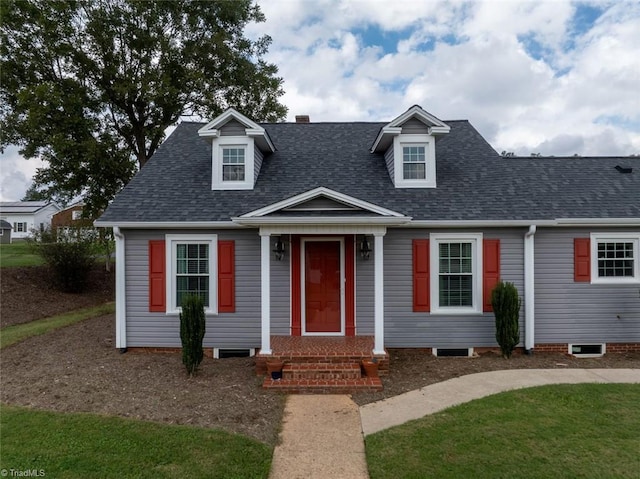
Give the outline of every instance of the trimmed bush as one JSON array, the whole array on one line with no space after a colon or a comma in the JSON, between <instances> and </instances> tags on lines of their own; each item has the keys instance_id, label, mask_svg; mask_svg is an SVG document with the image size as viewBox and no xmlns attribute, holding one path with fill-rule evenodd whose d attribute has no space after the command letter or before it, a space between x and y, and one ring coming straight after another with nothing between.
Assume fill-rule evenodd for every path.
<instances>
[{"instance_id":1,"label":"trimmed bush","mask_svg":"<svg viewBox=\"0 0 640 479\"><path fill-rule=\"evenodd\" d=\"M81 293L86 290L89 282L89 275L94 265L95 259L95 243L92 236L83 234L80 230L71 230L65 234L56 234L48 230L34 234L33 246L35 250L43 259L49 268L51 279L55 288L68 293Z\"/></svg>"},{"instance_id":2,"label":"trimmed bush","mask_svg":"<svg viewBox=\"0 0 640 479\"><path fill-rule=\"evenodd\" d=\"M491 301L495 317L496 335L496 340L500 346L502 354L505 358L510 358L515 347L519 342L520 338L519 329L519 313L521 302L517 289L513 283L499 282L492 291Z\"/></svg>"},{"instance_id":3,"label":"trimmed bush","mask_svg":"<svg viewBox=\"0 0 640 479\"><path fill-rule=\"evenodd\" d=\"M182 311L180 314L180 334L182 345L182 359L188 373L192 376L196 371L204 356L203 347L203 340L205 332L205 320L204 303L201 297L196 295L186 295L181 305Z\"/></svg>"}]
</instances>

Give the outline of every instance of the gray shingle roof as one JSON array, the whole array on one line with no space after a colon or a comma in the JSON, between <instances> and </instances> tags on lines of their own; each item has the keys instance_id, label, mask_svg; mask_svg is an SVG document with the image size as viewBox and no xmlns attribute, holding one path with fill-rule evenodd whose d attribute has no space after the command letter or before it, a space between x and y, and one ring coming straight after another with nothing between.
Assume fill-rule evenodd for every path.
<instances>
[{"instance_id":1,"label":"gray shingle roof","mask_svg":"<svg viewBox=\"0 0 640 479\"><path fill-rule=\"evenodd\" d=\"M115 199L100 220L111 223L134 222L227 221L231 218L321 186L358 198L421 220L443 221L460 220L476 221L551 220L562 218L640 218L640 157L502 158L467 121L448 121L451 132L436 143L437 169L437 189L395 189L387 171L383 155L370 153L370 146L384 123L321 123L299 124L291 123L263 124L278 151L266 156L254 190L211 191L211 140L199 137L197 131L203 124L186 122L179 125L147 164ZM618 165L634 168L632 174L622 174L614 168Z\"/></svg>"}]
</instances>

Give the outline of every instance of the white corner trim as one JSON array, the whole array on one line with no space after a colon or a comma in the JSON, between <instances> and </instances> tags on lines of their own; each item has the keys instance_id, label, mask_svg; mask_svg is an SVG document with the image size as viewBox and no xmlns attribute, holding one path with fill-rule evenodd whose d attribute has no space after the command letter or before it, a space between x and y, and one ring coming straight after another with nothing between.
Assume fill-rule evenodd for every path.
<instances>
[{"instance_id":1,"label":"white corner trim","mask_svg":"<svg viewBox=\"0 0 640 479\"><path fill-rule=\"evenodd\" d=\"M127 347L126 326L126 278L125 245L125 236L118 227L114 227L113 230L115 239L116 269L116 303L115 310L116 330L115 347L122 349Z\"/></svg>"},{"instance_id":2,"label":"white corner trim","mask_svg":"<svg viewBox=\"0 0 640 479\"><path fill-rule=\"evenodd\" d=\"M270 284L270 236L261 233L261 346L260 355L271 355L272 351L270 345L270 309L271 305L270 300L271 291Z\"/></svg>"},{"instance_id":3,"label":"white corner trim","mask_svg":"<svg viewBox=\"0 0 640 479\"><path fill-rule=\"evenodd\" d=\"M379 215L386 216L405 217L402 214L359 199L330 189L325 187L319 187L300 194L247 213L239 217L239 219L264 216L282 209L289 207L323 196L336 201L341 202L359 209L363 209Z\"/></svg>"},{"instance_id":4,"label":"white corner trim","mask_svg":"<svg viewBox=\"0 0 640 479\"><path fill-rule=\"evenodd\" d=\"M376 234L374 237L374 289L375 293L374 304L374 348L372 352L373 355L385 355L384 344L384 259L383 255L384 251L384 234Z\"/></svg>"}]
</instances>

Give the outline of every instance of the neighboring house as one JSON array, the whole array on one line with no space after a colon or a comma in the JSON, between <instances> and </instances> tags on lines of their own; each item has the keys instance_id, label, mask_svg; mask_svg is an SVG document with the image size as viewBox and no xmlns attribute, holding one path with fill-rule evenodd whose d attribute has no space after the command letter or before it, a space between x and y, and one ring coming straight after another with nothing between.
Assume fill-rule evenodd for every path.
<instances>
[{"instance_id":1,"label":"neighboring house","mask_svg":"<svg viewBox=\"0 0 640 479\"><path fill-rule=\"evenodd\" d=\"M58 233L71 234L75 235L80 232L84 235L96 233L95 232L92 219L83 217L84 202L77 202L61 210L52 216L51 228Z\"/></svg>"},{"instance_id":2,"label":"neighboring house","mask_svg":"<svg viewBox=\"0 0 640 479\"><path fill-rule=\"evenodd\" d=\"M314 343L329 357L331 345L368 343L366 354L386 360L385 348L429 348L436 354L470 354L474 348L497 347L489 293L498 280L513 282L523 298L521 344L526 350L601 352L640 348L640 157L567 158L505 158L496 153L468 121L442 121L415 105L389 123L340 122L311 124L304 116L295 123L259 124L231 109L207 124L181 123L149 162L120 193L95 225L115 228L117 265L116 348L180 348L178 313L181 299L186 293L199 293L206 302L207 325L204 346L213 349L260 349L260 359L283 354L282 348Z\"/></svg>"},{"instance_id":3,"label":"neighboring house","mask_svg":"<svg viewBox=\"0 0 640 479\"><path fill-rule=\"evenodd\" d=\"M12 227L8 222L4 220L0 220L0 243L3 244L9 244L12 242L11 235Z\"/></svg>"},{"instance_id":4,"label":"neighboring house","mask_svg":"<svg viewBox=\"0 0 640 479\"><path fill-rule=\"evenodd\" d=\"M52 215L61 210L55 203L44 201L26 201L22 202L0 202L0 219L4 220L11 224L13 228L12 239L23 239L29 237L33 230L42 231L50 227Z\"/></svg>"}]
</instances>

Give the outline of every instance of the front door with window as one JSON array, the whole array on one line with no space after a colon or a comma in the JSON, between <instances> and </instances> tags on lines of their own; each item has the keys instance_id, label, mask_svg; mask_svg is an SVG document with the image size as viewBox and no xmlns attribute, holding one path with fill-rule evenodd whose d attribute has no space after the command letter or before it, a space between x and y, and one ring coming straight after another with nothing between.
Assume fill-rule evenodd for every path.
<instances>
[{"instance_id":1,"label":"front door with window","mask_svg":"<svg viewBox=\"0 0 640 479\"><path fill-rule=\"evenodd\" d=\"M342 307L342 296L341 287L342 279L341 256L342 242L337 240L324 240L320 241L306 240L304 244L304 272L303 283L305 300L303 306L304 315L305 333L318 334L343 334Z\"/></svg>"}]
</instances>

